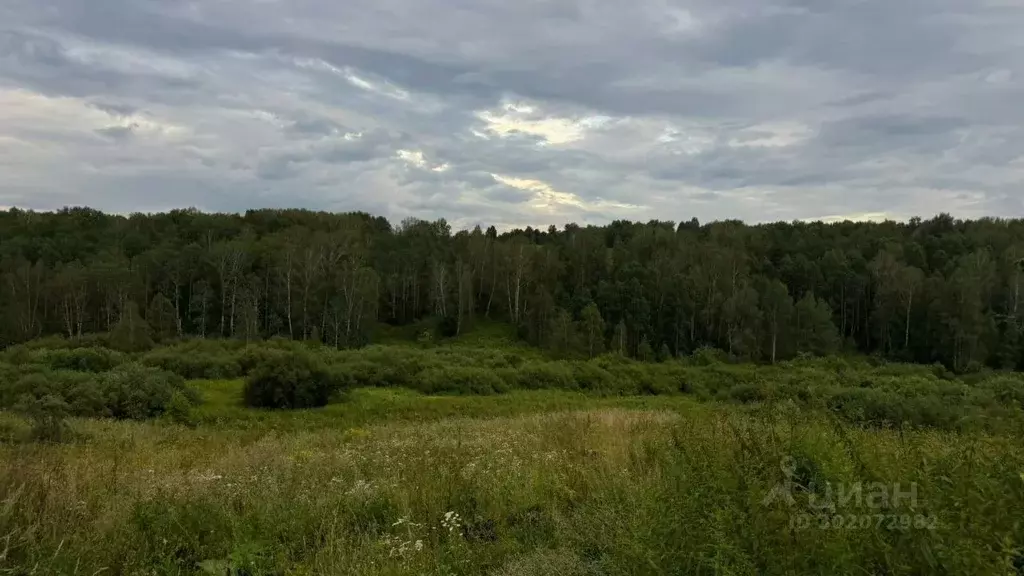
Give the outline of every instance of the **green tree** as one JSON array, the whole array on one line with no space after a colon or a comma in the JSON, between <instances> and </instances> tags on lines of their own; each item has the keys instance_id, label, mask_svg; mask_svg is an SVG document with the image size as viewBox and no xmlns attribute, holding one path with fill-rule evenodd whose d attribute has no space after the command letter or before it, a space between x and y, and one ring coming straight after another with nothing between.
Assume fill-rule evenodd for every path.
<instances>
[{"instance_id":1,"label":"green tree","mask_svg":"<svg viewBox=\"0 0 1024 576\"><path fill-rule=\"evenodd\" d=\"M672 354L667 344L663 343L659 349L658 358L659 361L664 362L668 361L672 359Z\"/></svg>"},{"instance_id":2,"label":"green tree","mask_svg":"<svg viewBox=\"0 0 1024 576\"><path fill-rule=\"evenodd\" d=\"M654 360L654 352L646 336L642 337L638 347L637 355L640 360L644 362L649 362Z\"/></svg>"},{"instance_id":3,"label":"green tree","mask_svg":"<svg viewBox=\"0 0 1024 576\"><path fill-rule=\"evenodd\" d=\"M626 355L627 331L626 326L624 321L621 320L615 327L612 340L612 346L616 353L620 355Z\"/></svg>"},{"instance_id":4,"label":"green tree","mask_svg":"<svg viewBox=\"0 0 1024 576\"><path fill-rule=\"evenodd\" d=\"M604 343L605 323L596 304L590 303L581 311L580 329L587 351L588 356L592 358L602 352L604 347Z\"/></svg>"},{"instance_id":5,"label":"green tree","mask_svg":"<svg viewBox=\"0 0 1024 576\"><path fill-rule=\"evenodd\" d=\"M548 348L558 354L564 355L569 353L576 348L577 341L577 337L574 325L570 314L566 311L560 308L555 311L555 313L551 320L548 332Z\"/></svg>"},{"instance_id":6,"label":"green tree","mask_svg":"<svg viewBox=\"0 0 1024 576\"><path fill-rule=\"evenodd\" d=\"M153 336L158 340L162 340L175 337L177 334L177 328L178 324L175 306L162 294L158 293L153 298L150 303L147 314L147 322L152 329Z\"/></svg>"},{"instance_id":7,"label":"green tree","mask_svg":"<svg viewBox=\"0 0 1024 576\"><path fill-rule=\"evenodd\" d=\"M125 352L138 352L148 350L154 345L151 333L151 328L139 313L138 307L133 301L128 301L122 313L119 321L110 334L110 344L112 348Z\"/></svg>"},{"instance_id":8,"label":"green tree","mask_svg":"<svg viewBox=\"0 0 1024 576\"><path fill-rule=\"evenodd\" d=\"M832 320L832 311L825 302L815 297L812 293L808 293L795 305L796 331L796 344L799 351L812 353L818 355L828 355L837 351L839 343L839 337L838 332Z\"/></svg>"},{"instance_id":9,"label":"green tree","mask_svg":"<svg viewBox=\"0 0 1024 576\"><path fill-rule=\"evenodd\" d=\"M772 364L776 362L780 346L780 339L785 345L785 334L790 324L793 313L793 302L786 287L781 281L772 280L766 282L762 290L761 299L761 304Z\"/></svg>"},{"instance_id":10,"label":"green tree","mask_svg":"<svg viewBox=\"0 0 1024 576\"><path fill-rule=\"evenodd\" d=\"M727 327L726 337L728 344L728 353L747 358L756 358L759 351L758 332L762 319L762 313L758 306L758 294L754 289L748 286L744 286L739 289L723 303L723 311L722 315Z\"/></svg>"}]
</instances>

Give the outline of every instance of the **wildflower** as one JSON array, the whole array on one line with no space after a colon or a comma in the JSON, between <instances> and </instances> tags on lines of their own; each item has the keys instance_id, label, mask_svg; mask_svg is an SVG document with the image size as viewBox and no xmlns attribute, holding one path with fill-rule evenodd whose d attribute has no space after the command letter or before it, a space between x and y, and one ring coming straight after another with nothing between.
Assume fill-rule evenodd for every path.
<instances>
[{"instance_id":1,"label":"wildflower","mask_svg":"<svg viewBox=\"0 0 1024 576\"><path fill-rule=\"evenodd\" d=\"M449 511L445 513L441 523L442 527L446 529L451 533L457 528L461 526L461 518L457 512Z\"/></svg>"}]
</instances>

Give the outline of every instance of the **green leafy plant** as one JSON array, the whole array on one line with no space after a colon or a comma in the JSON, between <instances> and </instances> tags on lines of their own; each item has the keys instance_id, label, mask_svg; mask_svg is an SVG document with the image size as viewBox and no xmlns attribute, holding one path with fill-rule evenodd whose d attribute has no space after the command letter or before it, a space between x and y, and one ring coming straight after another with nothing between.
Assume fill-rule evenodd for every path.
<instances>
[{"instance_id":1,"label":"green leafy plant","mask_svg":"<svg viewBox=\"0 0 1024 576\"><path fill-rule=\"evenodd\" d=\"M256 407L289 409L319 407L327 404L332 394L342 388L342 380L330 371L327 366L309 354L294 352L283 352L267 358L256 367L247 379L244 391L244 400L247 406Z\"/></svg>"}]
</instances>

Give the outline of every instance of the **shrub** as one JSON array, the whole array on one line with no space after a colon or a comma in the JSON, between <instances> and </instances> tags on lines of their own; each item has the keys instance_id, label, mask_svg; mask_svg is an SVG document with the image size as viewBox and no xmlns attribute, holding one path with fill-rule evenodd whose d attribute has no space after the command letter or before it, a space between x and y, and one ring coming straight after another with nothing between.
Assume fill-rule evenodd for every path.
<instances>
[{"instance_id":1,"label":"shrub","mask_svg":"<svg viewBox=\"0 0 1024 576\"><path fill-rule=\"evenodd\" d=\"M721 395L736 402L745 403L751 403L763 401L767 396L762 387L756 384L744 383L720 392Z\"/></svg>"},{"instance_id":2,"label":"shrub","mask_svg":"<svg viewBox=\"0 0 1024 576\"><path fill-rule=\"evenodd\" d=\"M337 364L333 367L333 371L336 377L348 387L371 387L388 386L388 381L384 372L384 367L378 363L363 361L357 361Z\"/></svg>"},{"instance_id":3,"label":"shrub","mask_svg":"<svg viewBox=\"0 0 1024 576\"><path fill-rule=\"evenodd\" d=\"M698 392L699 387L694 381L691 375L691 370L676 362L669 362L659 367L658 372L662 380L674 391L685 393L694 393Z\"/></svg>"},{"instance_id":4,"label":"shrub","mask_svg":"<svg viewBox=\"0 0 1024 576\"><path fill-rule=\"evenodd\" d=\"M198 422L193 411L194 401L179 389L172 393L171 397L166 406L164 416L171 422L187 426L195 426Z\"/></svg>"},{"instance_id":5,"label":"shrub","mask_svg":"<svg viewBox=\"0 0 1024 576\"><path fill-rule=\"evenodd\" d=\"M458 333L459 324L457 318L450 316L445 316L440 321L438 325L438 333L443 338L448 338L455 337Z\"/></svg>"},{"instance_id":6,"label":"shrub","mask_svg":"<svg viewBox=\"0 0 1024 576\"><path fill-rule=\"evenodd\" d=\"M62 398L53 394L47 394L40 397L25 394L14 407L15 412L19 413L29 419L31 423L31 435L33 439L42 441L59 442L69 439L71 435L66 419L70 412L70 408Z\"/></svg>"},{"instance_id":7,"label":"shrub","mask_svg":"<svg viewBox=\"0 0 1024 576\"><path fill-rule=\"evenodd\" d=\"M425 393L492 394L505 391L508 387L501 377L493 371L481 368L457 366L453 367L431 368L424 371L418 377L416 388Z\"/></svg>"},{"instance_id":8,"label":"shrub","mask_svg":"<svg viewBox=\"0 0 1024 576\"><path fill-rule=\"evenodd\" d=\"M691 356L690 361L693 365L700 366L707 366L726 363L728 359L727 355L724 351L711 347L701 347L694 351Z\"/></svg>"},{"instance_id":9,"label":"shrub","mask_svg":"<svg viewBox=\"0 0 1024 576\"><path fill-rule=\"evenodd\" d=\"M1024 382L1016 378L1008 376L1001 376L984 381L979 385L979 389L989 391L998 402L1006 406L1016 406L1024 409Z\"/></svg>"},{"instance_id":10,"label":"shrub","mask_svg":"<svg viewBox=\"0 0 1024 576\"><path fill-rule=\"evenodd\" d=\"M46 377L45 368L39 367L39 372L18 370L11 367L3 376L4 380L0 388L0 407L10 408L22 400L22 396L26 394L39 397L49 394L58 394L62 392L57 389L51 379Z\"/></svg>"},{"instance_id":11,"label":"shrub","mask_svg":"<svg viewBox=\"0 0 1024 576\"><path fill-rule=\"evenodd\" d=\"M529 389L546 389L550 388L569 389L576 388L577 384L569 367L564 362L547 362L543 363L528 363L519 368L518 381L519 387Z\"/></svg>"},{"instance_id":12,"label":"shrub","mask_svg":"<svg viewBox=\"0 0 1024 576\"><path fill-rule=\"evenodd\" d=\"M956 380L956 375L940 363L934 363L931 368L933 374L937 377L943 380L952 381Z\"/></svg>"},{"instance_id":13,"label":"shrub","mask_svg":"<svg viewBox=\"0 0 1024 576\"><path fill-rule=\"evenodd\" d=\"M705 390L709 393L715 395L722 391L726 391L741 383L757 383L757 374L755 370L749 367L724 365L710 365L708 366L688 369L686 373L687 382L690 387L697 389Z\"/></svg>"},{"instance_id":14,"label":"shrub","mask_svg":"<svg viewBox=\"0 0 1024 576\"><path fill-rule=\"evenodd\" d=\"M110 347L125 352L139 352L151 349L154 345L151 329L139 313L138 307L134 303L129 301L122 312L120 320L111 332L110 337Z\"/></svg>"},{"instance_id":15,"label":"shrub","mask_svg":"<svg viewBox=\"0 0 1024 576\"><path fill-rule=\"evenodd\" d=\"M109 372L97 374L64 370L51 370L45 366L32 365L20 366L16 374L4 369L6 381L0 381L0 407L12 408L17 404L28 405L54 404L45 397L59 398L68 415L83 417L111 417L127 419L142 419L160 415L167 409L174 395L179 394L191 405L199 403L198 393L186 386L184 380L171 373L136 363L126 363Z\"/></svg>"},{"instance_id":16,"label":"shrub","mask_svg":"<svg viewBox=\"0 0 1024 576\"><path fill-rule=\"evenodd\" d=\"M593 362L574 362L572 365L572 374L574 379L579 387L584 390L601 393L610 393L618 391L620 388L616 378L607 370Z\"/></svg>"},{"instance_id":17,"label":"shrub","mask_svg":"<svg viewBox=\"0 0 1024 576\"><path fill-rule=\"evenodd\" d=\"M103 395L98 383L99 376L87 373L68 371L52 371L45 376L68 404L73 415L83 417L97 417L104 416L107 412Z\"/></svg>"},{"instance_id":18,"label":"shrub","mask_svg":"<svg viewBox=\"0 0 1024 576\"><path fill-rule=\"evenodd\" d=\"M297 352L279 352L278 354L269 356L254 369L248 378L244 390L244 400L247 406L288 409L319 407L326 405L332 394L342 387L343 380L310 354Z\"/></svg>"},{"instance_id":19,"label":"shrub","mask_svg":"<svg viewBox=\"0 0 1024 576\"><path fill-rule=\"evenodd\" d=\"M99 347L92 348L73 348L45 349L34 351L31 355L35 362L47 365L54 369L71 370L85 372L103 372L108 371L125 362L125 355L117 351Z\"/></svg>"},{"instance_id":20,"label":"shrub","mask_svg":"<svg viewBox=\"0 0 1024 576\"><path fill-rule=\"evenodd\" d=\"M149 366L160 368L178 375L186 379L227 379L240 377L244 373L237 357L242 356L235 351L223 347L201 346L189 343L155 350L142 356L141 362Z\"/></svg>"},{"instance_id":21,"label":"shrub","mask_svg":"<svg viewBox=\"0 0 1024 576\"><path fill-rule=\"evenodd\" d=\"M880 390L868 388L852 388L839 390L827 400L827 407L844 418L852 421L877 425L898 424L903 420L896 407L898 401L894 394Z\"/></svg>"},{"instance_id":22,"label":"shrub","mask_svg":"<svg viewBox=\"0 0 1024 576\"><path fill-rule=\"evenodd\" d=\"M176 393L183 395L191 403L196 405L199 401L197 393L186 386L184 380L175 374L133 362L121 366L110 372L101 375L98 381L99 391L103 399L104 408L109 416L120 419L142 419L162 415L168 408Z\"/></svg>"},{"instance_id":23,"label":"shrub","mask_svg":"<svg viewBox=\"0 0 1024 576\"><path fill-rule=\"evenodd\" d=\"M18 373L7 373L5 381L0 381L0 408L9 408L29 397L38 400L48 395L60 398L68 404L69 412L76 416L104 416L103 400L97 387L94 375L85 373L68 371L53 371L41 366L23 366Z\"/></svg>"},{"instance_id":24,"label":"shrub","mask_svg":"<svg viewBox=\"0 0 1024 576\"><path fill-rule=\"evenodd\" d=\"M627 361L607 365L607 369L612 375L618 392L622 394L639 394L658 395L673 394L689 388L684 369L679 364L669 363L653 365Z\"/></svg>"}]
</instances>

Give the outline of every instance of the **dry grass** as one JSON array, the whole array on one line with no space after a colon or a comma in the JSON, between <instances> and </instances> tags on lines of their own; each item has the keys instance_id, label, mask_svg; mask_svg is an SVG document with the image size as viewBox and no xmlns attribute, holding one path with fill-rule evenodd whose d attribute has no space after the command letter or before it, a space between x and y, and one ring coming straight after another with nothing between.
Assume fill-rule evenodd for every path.
<instances>
[{"instance_id":1,"label":"dry grass","mask_svg":"<svg viewBox=\"0 0 1024 576\"><path fill-rule=\"evenodd\" d=\"M776 411L756 414L680 401L670 407L633 409L629 399L592 408L480 418L458 415L422 422L381 420L356 426L327 426L315 417L309 427L203 425L193 429L159 423L77 421L74 427L87 439L64 445L0 444L0 574L482 574L581 574L1008 573L1019 554L1021 528L1015 513L1024 501L1024 457L1016 439L926 431L900 433L849 428L812 415ZM918 483L923 512L942 518L938 529L901 532L878 530L792 530L792 510L761 508L761 499L781 478L780 459L794 455L831 482L872 481ZM473 399L486 415L503 399ZM435 401L422 399L425 413L435 414Z\"/></svg>"}]
</instances>

